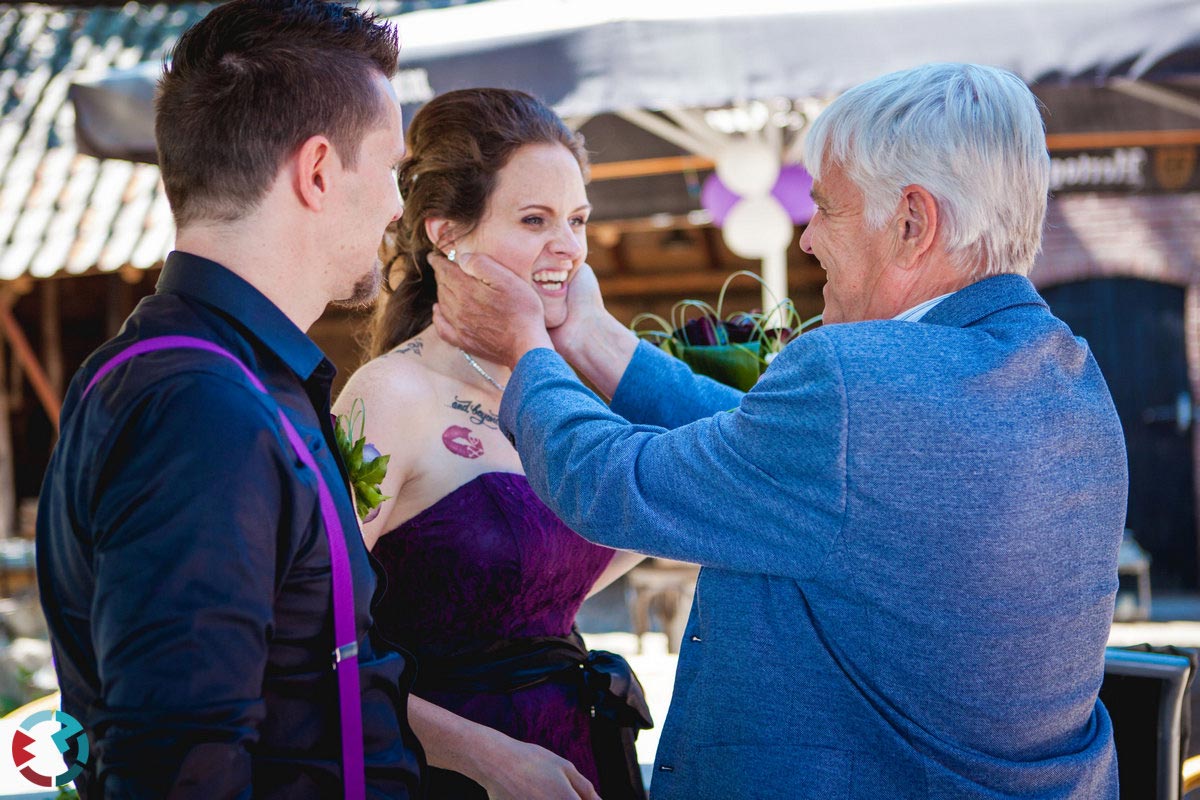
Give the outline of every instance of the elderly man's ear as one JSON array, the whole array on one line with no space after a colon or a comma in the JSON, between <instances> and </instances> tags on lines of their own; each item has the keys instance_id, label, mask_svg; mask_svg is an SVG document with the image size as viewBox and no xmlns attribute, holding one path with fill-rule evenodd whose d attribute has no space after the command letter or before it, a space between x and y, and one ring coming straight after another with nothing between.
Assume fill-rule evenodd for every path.
<instances>
[{"instance_id":1,"label":"elderly man's ear","mask_svg":"<svg viewBox=\"0 0 1200 800\"><path fill-rule=\"evenodd\" d=\"M895 220L896 244L896 265L903 269L913 269L920 265L933 247L936 239L939 219L937 202L931 193L920 185L912 184L903 188Z\"/></svg>"}]
</instances>

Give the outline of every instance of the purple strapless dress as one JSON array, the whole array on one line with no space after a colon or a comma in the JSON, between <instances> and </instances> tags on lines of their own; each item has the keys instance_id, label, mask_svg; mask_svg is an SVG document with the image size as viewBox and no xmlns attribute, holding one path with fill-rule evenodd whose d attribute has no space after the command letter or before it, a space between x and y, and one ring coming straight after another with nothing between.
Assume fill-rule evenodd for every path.
<instances>
[{"instance_id":1,"label":"purple strapless dress","mask_svg":"<svg viewBox=\"0 0 1200 800\"><path fill-rule=\"evenodd\" d=\"M476 477L379 539L373 551L385 570L388 588L374 618L381 634L415 654L418 674L416 694L463 717L546 748L573 762L594 785L599 786L591 745L588 710L582 707L575 688L552 681L508 694L421 691L421 664L476 651L498 641L546 636L568 637L577 613L593 583L613 558L613 550L589 543L565 526L536 496L524 475L493 471ZM454 774L431 770L430 798L459 796Z\"/></svg>"}]
</instances>

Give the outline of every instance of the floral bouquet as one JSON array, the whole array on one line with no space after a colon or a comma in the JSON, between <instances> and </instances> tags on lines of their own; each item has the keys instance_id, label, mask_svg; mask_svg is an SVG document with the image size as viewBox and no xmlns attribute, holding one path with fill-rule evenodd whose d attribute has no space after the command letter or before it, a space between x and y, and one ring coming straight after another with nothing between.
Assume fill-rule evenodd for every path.
<instances>
[{"instance_id":1,"label":"floral bouquet","mask_svg":"<svg viewBox=\"0 0 1200 800\"><path fill-rule=\"evenodd\" d=\"M736 312L723 317L725 295L731 282L740 275L750 277L762 284L761 278L752 272L742 270L729 275L720 292L716 308L702 301L685 299L672 306L671 321L650 313L639 314L629 326L642 338L646 339L688 364L693 371L743 391L751 389L771 361L790 340L821 319L819 315L803 321L789 298L778 302L768 311ZM656 328L642 329L646 322L655 322ZM690 312L699 312L689 319Z\"/></svg>"},{"instance_id":2,"label":"floral bouquet","mask_svg":"<svg viewBox=\"0 0 1200 800\"><path fill-rule=\"evenodd\" d=\"M382 502L391 498L382 494L380 485L386 475L390 455L382 455L374 445L367 442L364 434L365 422L365 403L359 398L352 405L350 414L336 416L334 429L335 439L349 473L351 486L359 519L365 523L374 519Z\"/></svg>"}]
</instances>

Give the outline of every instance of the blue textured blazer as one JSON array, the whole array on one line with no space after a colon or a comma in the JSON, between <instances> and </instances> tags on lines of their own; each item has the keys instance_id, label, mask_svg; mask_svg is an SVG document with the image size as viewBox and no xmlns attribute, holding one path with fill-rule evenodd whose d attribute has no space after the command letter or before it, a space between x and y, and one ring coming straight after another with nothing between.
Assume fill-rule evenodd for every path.
<instances>
[{"instance_id":1,"label":"blue textured blazer","mask_svg":"<svg viewBox=\"0 0 1200 800\"><path fill-rule=\"evenodd\" d=\"M518 449L533 487L570 526L597 543L703 565L680 656L674 696L657 755L651 793L657 800L747 798L1117 798L1116 761L1109 715L1097 699L1117 582L1116 563L1126 506L1127 470L1122 432L1105 382L1086 345L1052 314L1027 279L1008 274L980 281L945 299L920 322L876 321L828 326L805 334L784 349L754 389L744 396L699 376L653 347L640 345L616 392L611 410L581 385L555 352L537 349L523 357L505 393L500 422Z\"/></svg>"}]
</instances>

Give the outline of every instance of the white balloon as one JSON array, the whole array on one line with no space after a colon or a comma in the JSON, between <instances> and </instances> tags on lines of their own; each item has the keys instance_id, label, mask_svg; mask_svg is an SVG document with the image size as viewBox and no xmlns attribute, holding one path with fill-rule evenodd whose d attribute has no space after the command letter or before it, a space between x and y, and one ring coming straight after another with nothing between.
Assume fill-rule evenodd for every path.
<instances>
[{"instance_id":1,"label":"white balloon","mask_svg":"<svg viewBox=\"0 0 1200 800\"><path fill-rule=\"evenodd\" d=\"M768 195L780 175L781 160L778 152L763 142L752 140L737 140L723 148L716 161L716 172L722 183L731 191L745 198Z\"/></svg>"},{"instance_id":2,"label":"white balloon","mask_svg":"<svg viewBox=\"0 0 1200 800\"><path fill-rule=\"evenodd\" d=\"M732 252L742 258L757 259L784 249L789 245L794 234L793 224L785 208L771 195L740 200L730 211L723 226L723 239Z\"/></svg>"}]
</instances>

